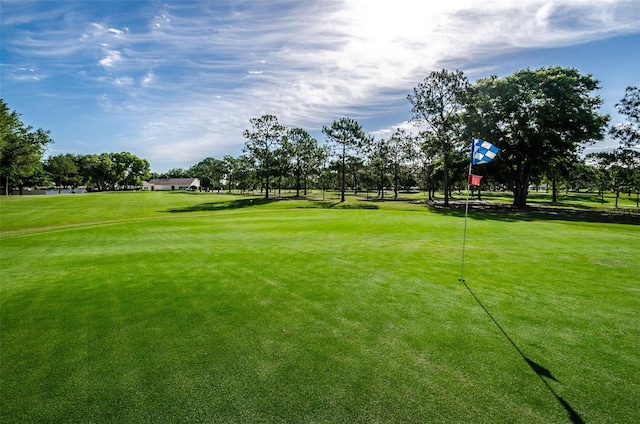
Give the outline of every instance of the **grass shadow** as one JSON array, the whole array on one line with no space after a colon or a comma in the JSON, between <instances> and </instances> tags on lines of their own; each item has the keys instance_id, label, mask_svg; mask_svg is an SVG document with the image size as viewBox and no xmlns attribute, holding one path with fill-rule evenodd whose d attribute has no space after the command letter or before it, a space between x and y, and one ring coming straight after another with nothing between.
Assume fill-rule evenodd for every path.
<instances>
[{"instance_id":1,"label":"grass shadow","mask_svg":"<svg viewBox=\"0 0 640 424\"><path fill-rule=\"evenodd\" d=\"M505 222L546 220L551 221L555 220L581 222L608 223L640 225L640 212L628 209L599 210L590 208L580 209L573 207L550 207L531 205L524 208L516 208L509 204L484 202L474 202L469 205L468 217L477 220L500 220ZM464 202L451 203L448 208L436 203L431 203L427 205L431 211L448 216L465 217L465 206Z\"/></svg>"},{"instance_id":2,"label":"grass shadow","mask_svg":"<svg viewBox=\"0 0 640 424\"><path fill-rule=\"evenodd\" d=\"M249 199L244 198L242 199L214 202L209 202L178 208L171 208L165 211L171 213L187 213L191 212L214 211L232 210L267 204L276 202L280 199L267 199L263 198Z\"/></svg>"},{"instance_id":3,"label":"grass shadow","mask_svg":"<svg viewBox=\"0 0 640 424\"><path fill-rule=\"evenodd\" d=\"M547 380L558 382L549 369L537 363L525 355L519 347L488 310L467 284L465 279L460 280L472 296L484 311L487 315L522 358L561 405L567 413L570 421L574 424L584 424L584 421L577 411L553 389Z\"/></svg>"}]
</instances>

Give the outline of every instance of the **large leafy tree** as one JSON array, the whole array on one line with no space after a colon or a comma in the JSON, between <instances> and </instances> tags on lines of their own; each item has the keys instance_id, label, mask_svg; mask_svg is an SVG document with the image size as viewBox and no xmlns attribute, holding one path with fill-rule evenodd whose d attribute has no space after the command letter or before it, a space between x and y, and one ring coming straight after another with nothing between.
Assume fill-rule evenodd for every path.
<instances>
[{"instance_id":1,"label":"large leafy tree","mask_svg":"<svg viewBox=\"0 0 640 424\"><path fill-rule=\"evenodd\" d=\"M112 187L114 190L116 186L127 188L139 186L140 184L150 176L150 163L145 159L140 158L129 152L120 152L118 153L112 153L108 154L113 164L111 177L113 182Z\"/></svg>"},{"instance_id":2,"label":"large leafy tree","mask_svg":"<svg viewBox=\"0 0 640 424\"><path fill-rule=\"evenodd\" d=\"M575 68L550 67L535 70L525 69L504 78L493 76L480 80L469 90L466 120L469 130L502 148L496 160L487 165L487 170L492 170L495 180L513 187L514 206L525 207L530 183L534 177L539 177L549 171L549 167L559 163L564 159L574 157L584 144L602 139L609 117L597 112L603 101L593 93L599 88L599 83L590 75L581 75Z\"/></svg>"},{"instance_id":3,"label":"large leafy tree","mask_svg":"<svg viewBox=\"0 0 640 424\"><path fill-rule=\"evenodd\" d=\"M279 123L277 117L273 115L267 114L257 118L252 118L250 121L252 128L244 131L243 135L247 140L245 143L244 152L254 160L258 176L264 179L265 193L265 199L269 198L270 179L277 170L278 160L277 150L280 148L285 131L285 127Z\"/></svg>"},{"instance_id":4,"label":"large leafy tree","mask_svg":"<svg viewBox=\"0 0 640 424\"><path fill-rule=\"evenodd\" d=\"M326 126L323 127L323 132L326 136L328 140L335 148L335 153L340 159L340 178L341 202L345 201L346 174L347 170L347 157L365 144L367 138L360 124L352 118L345 117L334 121L330 127Z\"/></svg>"},{"instance_id":5,"label":"large leafy tree","mask_svg":"<svg viewBox=\"0 0 640 424\"><path fill-rule=\"evenodd\" d=\"M115 190L119 187L124 188L139 186L145 180L151 177L149 162L145 159L140 158L128 152L122 152L118 153L102 153L99 155L93 154L76 156L75 160L81 177L86 184L95 186L99 190Z\"/></svg>"},{"instance_id":6,"label":"large leafy tree","mask_svg":"<svg viewBox=\"0 0 640 424\"><path fill-rule=\"evenodd\" d=\"M71 187L76 187L79 183L79 170L76 162L76 158L71 154L62 154L51 156L45 161L44 168L51 176L53 181L60 191L62 188Z\"/></svg>"},{"instance_id":7,"label":"large leafy tree","mask_svg":"<svg viewBox=\"0 0 640 424\"><path fill-rule=\"evenodd\" d=\"M627 121L611 128L610 132L615 138L619 140L621 147L626 148L640 148L640 89L634 86L626 87L624 98L615 105L619 113L627 117Z\"/></svg>"},{"instance_id":8,"label":"large leafy tree","mask_svg":"<svg viewBox=\"0 0 640 424\"><path fill-rule=\"evenodd\" d=\"M460 70L453 71L444 70L432 72L419 84L413 89L413 93L407 97L412 106L411 113L413 122L426 126L431 136L424 139L434 143L434 152L442 158L444 176L443 177L445 197L444 202L445 206L449 206L449 167L453 154L462 144L462 133L463 123L462 116L465 105L465 94L469 85L468 80Z\"/></svg>"},{"instance_id":9,"label":"large leafy tree","mask_svg":"<svg viewBox=\"0 0 640 424\"><path fill-rule=\"evenodd\" d=\"M5 194L9 195L11 187L17 187L21 189L30 182L35 182L34 178L42 175L42 156L47 145L52 142L48 131L41 129L34 130L31 126L26 126L21 122L19 113L10 111L8 105L0 98L0 174L5 190Z\"/></svg>"},{"instance_id":10,"label":"large leafy tree","mask_svg":"<svg viewBox=\"0 0 640 424\"><path fill-rule=\"evenodd\" d=\"M211 157L207 157L190 168L189 173L191 176L199 178L201 181L202 186L220 190L222 186L222 181L229 172L228 166L226 161Z\"/></svg>"}]
</instances>

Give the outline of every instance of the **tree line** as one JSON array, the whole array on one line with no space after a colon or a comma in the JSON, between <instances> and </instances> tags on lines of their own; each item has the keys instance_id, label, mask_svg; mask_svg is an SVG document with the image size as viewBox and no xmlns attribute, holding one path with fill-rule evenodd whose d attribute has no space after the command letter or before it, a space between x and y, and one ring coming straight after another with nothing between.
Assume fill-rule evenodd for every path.
<instances>
[{"instance_id":1,"label":"tree line","mask_svg":"<svg viewBox=\"0 0 640 424\"><path fill-rule=\"evenodd\" d=\"M395 198L401 190L418 189L427 191L430 200L438 190L443 192L446 207L453 189L466 185L472 138L483 138L502 149L496 160L482 166L483 188L512 191L515 206L525 206L530 188L544 183L552 187L555 201L559 187L635 193L638 200L640 188L640 89L629 86L616 109L628 119L623 125L609 127L610 116L598 113L603 100L594 93L600 88L597 80L572 68L549 67L533 70L525 69L503 78L491 76L470 84L463 72L443 70L430 73L408 96L411 118L417 131L398 129L386 138L376 138L366 134L355 119L343 117L322 128L325 143L320 143L302 128L286 128L275 115L267 114L250 120L250 127L243 132L245 142L242 155L205 158L188 169L176 168L162 174L149 174L148 162L126 152L97 155L61 155L50 157L42 163L42 169L59 186L91 182L99 189L134 186L149 177L200 177L202 186L214 190L261 190L267 199L274 190L295 189L298 196L306 195L308 187L340 190L342 201L346 191L377 190L379 197L384 198L385 192L391 189ZM34 159L39 158L49 140L48 132L4 125L14 119L3 102L3 137L1 146L0 172L7 185L24 186L39 173ZM618 148L582 156L584 147L602 140L607 133L620 142ZM9 128L9 137L5 139L5 128Z\"/></svg>"},{"instance_id":2,"label":"tree line","mask_svg":"<svg viewBox=\"0 0 640 424\"><path fill-rule=\"evenodd\" d=\"M35 130L30 126L26 126L21 122L19 113L11 111L5 101L0 98L0 174L5 195L10 194L15 188L21 191L28 187L49 186L53 185L60 189L87 186L93 187L97 190L114 190L118 188L138 187L151 175L149 162L128 152L79 155L69 154L54 155L42 160L46 146L53 143L49 132L42 129Z\"/></svg>"},{"instance_id":3,"label":"tree line","mask_svg":"<svg viewBox=\"0 0 640 424\"><path fill-rule=\"evenodd\" d=\"M550 67L535 70L525 69L503 78L492 76L471 84L461 71L438 71L430 73L407 97L411 107L411 121L421 129L416 135L399 128L388 138L376 138L366 135L358 122L351 118L341 118L322 128L327 142L322 146L303 129L284 127L275 116L267 114L250 120L250 128L244 131L245 143L243 153L240 157L207 158L188 169L174 168L163 176L187 176L200 177L205 187L247 190L260 188L267 199L271 190L294 186L298 195L310 183L317 187L340 190L343 202L346 190L376 189L382 199L389 188L397 198L399 191L417 187L428 192L430 200L439 189L444 192L444 204L448 207L451 191L466 184L472 138L484 138L502 150L497 158L482 168L484 187L512 191L515 206L525 206L530 188L546 184L552 188L554 202L560 186L575 190L596 190L602 194L607 190L635 192L637 203L640 191L640 89L630 86L616 107L629 121L619 126L608 128L610 116L598 113L603 100L593 93L600 88L598 81L571 68ZM607 132L621 143L618 148L582 156L584 147L602 140Z\"/></svg>"}]
</instances>

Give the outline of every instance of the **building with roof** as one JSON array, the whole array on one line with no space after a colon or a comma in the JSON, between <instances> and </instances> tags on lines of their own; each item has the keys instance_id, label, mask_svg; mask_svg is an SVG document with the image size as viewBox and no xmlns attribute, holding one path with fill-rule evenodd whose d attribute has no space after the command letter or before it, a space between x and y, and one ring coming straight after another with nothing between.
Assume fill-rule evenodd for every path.
<instances>
[{"instance_id":1,"label":"building with roof","mask_svg":"<svg viewBox=\"0 0 640 424\"><path fill-rule=\"evenodd\" d=\"M194 191L199 190L201 186L199 178L169 178L167 179L152 179L143 183L143 190L156 191L173 191L177 190Z\"/></svg>"}]
</instances>

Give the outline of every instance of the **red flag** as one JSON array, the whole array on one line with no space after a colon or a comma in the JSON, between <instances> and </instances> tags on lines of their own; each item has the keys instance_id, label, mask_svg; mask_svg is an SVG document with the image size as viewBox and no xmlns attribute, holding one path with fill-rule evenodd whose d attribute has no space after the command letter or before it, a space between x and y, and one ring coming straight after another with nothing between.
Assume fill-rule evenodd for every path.
<instances>
[{"instance_id":1,"label":"red flag","mask_svg":"<svg viewBox=\"0 0 640 424\"><path fill-rule=\"evenodd\" d=\"M469 176L469 184L475 186L480 186L482 176L471 174Z\"/></svg>"}]
</instances>

